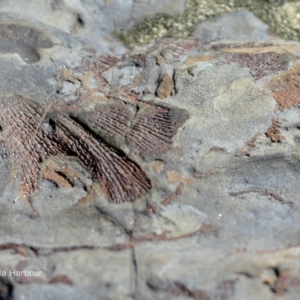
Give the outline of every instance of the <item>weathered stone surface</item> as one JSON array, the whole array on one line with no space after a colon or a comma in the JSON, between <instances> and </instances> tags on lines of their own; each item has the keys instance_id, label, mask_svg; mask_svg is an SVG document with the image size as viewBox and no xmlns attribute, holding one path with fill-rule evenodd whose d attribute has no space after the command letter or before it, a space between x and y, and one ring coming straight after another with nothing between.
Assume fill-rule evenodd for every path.
<instances>
[{"instance_id":1,"label":"weathered stone surface","mask_svg":"<svg viewBox=\"0 0 300 300\"><path fill-rule=\"evenodd\" d=\"M235 13L199 25L192 38L180 40L166 39L130 51L113 38L113 31L130 28L137 20L162 12L173 15L184 12L184 1L162 1L156 6L150 1L85 1L19 2L18 8L12 1L2 1L0 5L0 114L1 118L0 179L0 299L194 299L209 300L272 299L279 295L283 299L298 299L300 283L299 268L300 215L299 191L300 161L299 106L299 43L273 39L268 34L267 27L248 12ZM38 153L37 187L25 191L30 196L25 199L20 183L27 172L20 173L20 167ZM149 186L134 198L125 192L136 187L136 182L121 186L119 180L109 180L114 174L123 174L129 168L127 179L141 171ZM67 134L71 151L61 149L49 156L43 143L59 130ZM113 152L113 158L128 162L127 169L111 160L109 169L105 164L107 160L84 154L99 150L100 145L105 145L106 155ZM28 114L17 105L20 98L36 104L41 114L20 122L21 116ZM100 161L103 176L95 176L92 166ZM113 183L118 196L112 199L106 188ZM12 117L3 113L9 103L15 103ZM33 140L38 144L31 153ZM26 132L34 124L34 130Z\"/></svg>"},{"instance_id":2,"label":"weathered stone surface","mask_svg":"<svg viewBox=\"0 0 300 300\"><path fill-rule=\"evenodd\" d=\"M193 32L193 36L198 37L203 44L207 43L214 40L222 40L226 39L230 40L243 41L270 39L270 36L268 32L268 26L255 17L255 15L247 11L240 11L238 12L230 13L211 21L206 21L199 24Z\"/></svg>"},{"instance_id":3,"label":"weathered stone surface","mask_svg":"<svg viewBox=\"0 0 300 300\"><path fill-rule=\"evenodd\" d=\"M146 0L148 1L140 0L136 0L138 1L133 1L133 13L134 19L139 20L156 15L157 14L161 14L162 12L167 15L173 15L182 14L184 10L185 6L185 1L181 0L165 0L157 2L158 1L152 0Z\"/></svg>"}]
</instances>

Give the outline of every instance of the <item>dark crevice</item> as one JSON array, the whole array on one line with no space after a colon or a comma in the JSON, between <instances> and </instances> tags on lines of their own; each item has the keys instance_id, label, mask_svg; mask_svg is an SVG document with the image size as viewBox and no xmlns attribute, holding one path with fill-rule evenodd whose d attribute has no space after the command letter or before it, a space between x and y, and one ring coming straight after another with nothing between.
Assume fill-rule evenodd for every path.
<instances>
[{"instance_id":1,"label":"dark crevice","mask_svg":"<svg viewBox=\"0 0 300 300\"><path fill-rule=\"evenodd\" d=\"M77 20L78 24L82 27L84 27L85 23L82 18L80 14L77 14Z\"/></svg>"},{"instance_id":2,"label":"dark crevice","mask_svg":"<svg viewBox=\"0 0 300 300\"><path fill-rule=\"evenodd\" d=\"M132 256L132 260L134 275L134 291L133 298L134 300L138 300L140 299L139 294L139 279L137 259L136 254L135 247L133 247L131 252Z\"/></svg>"}]
</instances>

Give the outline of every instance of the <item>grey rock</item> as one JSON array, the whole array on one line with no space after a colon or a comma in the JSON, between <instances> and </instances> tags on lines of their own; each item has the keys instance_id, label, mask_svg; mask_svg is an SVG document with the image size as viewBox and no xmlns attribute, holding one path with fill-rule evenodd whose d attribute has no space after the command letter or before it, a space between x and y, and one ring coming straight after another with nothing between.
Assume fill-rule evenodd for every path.
<instances>
[{"instance_id":1,"label":"grey rock","mask_svg":"<svg viewBox=\"0 0 300 300\"><path fill-rule=\"evenodd\" d=\"M245 41L270 39L271 37L268 30L268 26L259 20L252 12L246 11L238 11L240 12L229 13L223 16L219 17L214 20L209 21L205 21L199 24L194 31L192 35L199 38L203 44L216 40L224 40Z\"/></svg>"},{"instance_id":2,"label":"grey rock","mask_svg":"<svg viewBox=\"0 0 300 300\"><path fill-rule=\"evenodd\" d=\"M182 14L184 11L185 2L181 0L174 0L176 1L166 0L160 1L158 2L154 0L135 0L137 1L133 1L133 9L132 14L133 18L137 20L141 20L144 18L150 17L162 13L168 15L175 15Z\"/></svg>"},{"instance_id":3,"label":"grey rock","mask_svg":"<svg viewBox=\"0 0 300 300\"><path fill-rule=\"evenodd\" d=\"M89 291L96 296L103 296L104 299L131 299L134 291L134 269L132 265L132 255L131 250L126 250L119 252L115 252L102 249L97 250L86 250L76 251L72 253L58 253L50 256L49 259L56 267L52 277L54 277L58 274L68 274L75 287L81 288L84 290ZM74 272L74 265L79 272Z\"/></svg>"},{"instance_id":4,"label":"grey rock","mask_svg":"<svg viewBox=\"0 0 300 300\"><path fill-rule=\"evenodd\" d=\"M50 109L58 102L64 107L77 107L72 117L89 131L92 123L89 117L98 104L115 101L131 107L132 114L138 115L138 105L158 106L167 110L172 121L179 124L169 150L162 153L144 152L129 142L127 135L137 121L133 118L120 140L113 142L98 129L91 129L91 134L99 135L105 142L121 151L144 171L151 181L152 189L135 202L119 204L109 202L106 195L82 163L75 157L51 157L41 163L44 169L54 163L73 171L73 184L59 187L58 181L43 178L45 169L41 172L39 188L30 199L40 217L33 217L31 209L21 195L18 166L9 164L5 149L0 148L0 204L0 298L7 299L189 299L272 299L277 292L284 299L297 299L300 285L299 244L299 173L300 152L298 79L299 44L270 38L265 25L248 12L237 12L199 25L193 35L200 37L176 41L171 39L155 42L130 52L112 36L112 31L130 28L139 20L161 12L174 15L183 11L184 1L166 1L154 5L154 1L23 1L1 1L0 6L0 88L1 101L18 94ZM100 55L118 55L118 60L104 67L99 60ZM40 272L38 276L17 276L14 271ZM60 170L54 170L63 183L70 178ZM56 129L49 123L42 123L47 132ZM145 113L148 127L153 124Z\"/></svg>"},{"instance_id":5,"label":"grey rock","mask_svg":"<svg viewBox=\"0 0 300 300\"><path fill-rule=\"evenodd\" d=\"M183 84L183 82L188 80L189 69L182 69L176 75L176 85L178 82L178 87L179 93L172 99L172 103L180 105L182 97L185 97L184 107L189 106L196 116L196 125L192 118L186 126L190 126L199 128L198 138L209 144L209 147L221 147L225 148L229 151L233 151L242 146L245 141L256 132L266 130L269 124L275 104L272 98L266 93L254 87L253 79L247 75L245 71L230 65L229 66L208 66L198 73L189 85ZM187 97L187 89L190 91Z\"/></svg>"},{"instance_id":6,"label":"grey rock","mask_svg":"<svg viewBox=\"0 0 300 300\"><path fill-rule=\"evenodd\" d=\"M271 38L268 30L268 26L259 20L252 12L246 11L240 11L238 12L230 13L220 17L212 21L207 21L203 22L197 26L192 35L199 38L202 43L205 44L215 40L229 40L240 41L263 40L267 40Z\"/></svg>"},{"instance_id":7,"label":"grey rock","mask_svg":"<svg viewBox=\"0 0 300 300\"><path fill-rule=\"evenodd\" d=\"M40 283L38 284L30 284L19 286L16 289L13 294L14 299L29 299L34 298L38 299L40 298L52 300L57 300L61 299L70 300L72 299L77 300L81 299L94 300L99 299L99 295L96 295L83 290L83 289L76 288L63 284L54 284L52 285ZM104 298L107 295L102 294ZM104 299L109 299L108 297Z\"/></svg>"}]
</instances>

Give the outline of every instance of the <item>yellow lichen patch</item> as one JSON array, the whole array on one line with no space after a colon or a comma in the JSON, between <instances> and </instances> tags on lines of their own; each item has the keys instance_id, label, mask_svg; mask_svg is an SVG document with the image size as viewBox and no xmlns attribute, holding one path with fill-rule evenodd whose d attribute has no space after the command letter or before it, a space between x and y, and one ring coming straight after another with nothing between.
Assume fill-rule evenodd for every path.
<instances>
[{"instance_id":1,"label":"yellow lichen patch","mask_svg":"<svg viewBox=\"0 0 300 300\"><path fill-rule=\"evenodd\" d=\"M190 36L194 29L195 25L203 21L208 20L226 13L238 11L246 9L254 14L264 22L269 25L271 31L283 38L289 40L299 40L300 36L299 25L299 14L300 4L296 0L273 1L251 0L252 1L238 0L186 0L184 13L176 15L158 14L143 20L128 31L120 31L115 33L116 37L124 43L127 47L132 48L138 45L144 45L148 43L152 40L168 37L179 38Z\"/></svg>"}]
</instances>

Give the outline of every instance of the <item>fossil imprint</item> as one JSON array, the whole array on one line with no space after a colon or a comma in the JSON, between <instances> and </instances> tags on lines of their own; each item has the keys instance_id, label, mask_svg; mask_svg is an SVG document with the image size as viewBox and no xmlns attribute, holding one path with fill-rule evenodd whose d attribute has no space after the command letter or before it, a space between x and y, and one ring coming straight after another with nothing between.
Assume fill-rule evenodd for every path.
<instances>
[{"instance_id":1,"label":"fossil imprint","mask_svg":"<svg viewBox=\"0 0 300 300\"><path fill-rule=\"evenodd\" d=\"M53 109L48 111L33 101L16 96L7 100L2 106L0 112L0 123L2 128L1 143L11 163L19 166L21 191L25 197L30 197L37 187L42 163L48 156L61 154L76 156L99 181L103 190L113 202L120 202L133 201L147 193L151 186L150 181L144 171L135 163L126 157L124 153L107 142L111 140L112 145L116 140L123 138L143 153L150 154L159 154L165 152L170 146L179 125L173 120L169 109L147 104L140 105L137 112L133 115L132 110L125 104L103 104L96 106L95 110L90 113L89 119L92 129L88 129L78 121L74 114ZM93 133L93 129L104 134L97 136Z\"/></svg>"},{"instance_id":2,"label":"fossil imprint","mask_svg":"<svg viewBox=\"0 0 300 300\"><path fill-rule=\"evenodd\" d=\"M95 100L94 94L84 86L83 80L79 79L81 85L78 99L69 103L60 100L51 102L46 107L30 99L20 96L10 96L1 100L0 107L0 124L2 131L0 137L0 142L10 162L19 171L21 194L30 202L30 196L34 193L38 186L43 163L49 156L65 155L77 157L100 183L102 190L110 201L118 203L134 201L148 192L151 187L151 181L143 170L124 153L122 146L124 144L142 154L154 157L166 152L172 144L172 140L178 129L187 119L188 115L184 110L174 107L146 102L139 99L139 95L133 93L128 89L121 90L110 86L109 82L102 76L103 72L115 66L121 60L107 55L87 67L88 71L96 78L101 86L101 90L110 90L100 101ZM149 49L142 55L137 55L133 58L143 64L147 58L148 53L167 50L177 58L194 47L198 45L198 41L194 39L181 42L168 41ZM93 108L89 110L84 108L89 102L93 102ZM75 80L72 73L68 71L69 81Z\"/></svg>"}]
</instances>

